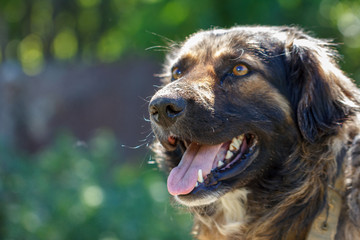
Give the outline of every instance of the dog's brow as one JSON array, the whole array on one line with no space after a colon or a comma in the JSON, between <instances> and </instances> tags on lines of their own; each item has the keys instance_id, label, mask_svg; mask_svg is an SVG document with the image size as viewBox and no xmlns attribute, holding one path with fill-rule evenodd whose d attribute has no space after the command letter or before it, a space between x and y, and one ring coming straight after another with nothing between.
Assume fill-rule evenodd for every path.
<instances>
[{"instance_id":1,"label":"dog's brow","mask_svg":"<svg viewBox=\"0 0 360 240\"><path fill-rule=\"evenodd\" d=\"M241 49L237 51L220 50L214 54L214 59L219 59L234 60L238 60L243 57L245 51L243 50L245 49Z\"/></svg>"},{"instance_id":2,"label":"dog's brow","mask_svg":"<svg viewBox=\"0 0 360 240\"><path fill-rule=\"evenodd\" d=\"M189 65L193 64L197 61L196 57L195 57L191 54L187 54L185 55L180 57L178 61L177 61L175 65L180 66L187 67Z\"/></svg>"}]
</instances>

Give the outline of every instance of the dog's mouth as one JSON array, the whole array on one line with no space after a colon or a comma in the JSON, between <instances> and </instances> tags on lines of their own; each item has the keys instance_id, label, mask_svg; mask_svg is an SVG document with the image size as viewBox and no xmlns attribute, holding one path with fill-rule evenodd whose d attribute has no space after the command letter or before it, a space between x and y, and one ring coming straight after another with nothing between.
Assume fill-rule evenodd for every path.
<instances>
[{"instance_id":1,"label":"dog's mouth","mask_svg":"<svg viewBox=\"0 0 360 240\"><path fill-rule=\"evenodd\" d=\"M198 192L204 190L216 190L221 182L228 182L234 179L238 179L253 161L256 157L258 143L257 138L254 134L246 133L238 136L229 141L215 145L208 145L179 139L174 136L169 136L167 144L175 146L180 143L186 149L178 166L172 169L169 175L167 183L168 190L170 194L175 196L182 195L194 195Z\"/></svg>"}]
</instances>

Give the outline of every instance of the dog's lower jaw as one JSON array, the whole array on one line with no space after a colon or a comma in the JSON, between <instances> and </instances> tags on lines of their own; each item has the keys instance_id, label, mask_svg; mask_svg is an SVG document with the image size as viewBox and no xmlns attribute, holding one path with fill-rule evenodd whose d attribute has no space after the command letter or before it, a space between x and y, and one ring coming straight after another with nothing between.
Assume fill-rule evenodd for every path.
<instances>
[{"instance_id":1,"label":"dog's lower jaw","mask_svg":"<svg viewBox=\"0 0 360 240\"><path fill-rule=\"evenodd\" d=\"M175 200L179 203L188 207L195 207L208 205L213 203L218 200L218 198L217 196L212 194L213 195L208 195L203 198L198 199L189 201L187 201L181 198L181 196L174 196Z\"/></svg>"},{"instance_id":2,"label":"dog's lower jaw","mask_svg":"<svg viewBox=\"0 0 360 240\"><path fill-rule=\"evenodd\" d=\"M241 239L240 235L242 231L239 232L248 221L248 216L246 211L247 207L247 196L249 192L247 189L243 188L229 192L210 204L202 207L196 207L192 208L194 216L194 234L198 240L209 240L213 239L219 240L228 239L228 237L236 235L237 239Z\"/></svg>"}]
</instances>

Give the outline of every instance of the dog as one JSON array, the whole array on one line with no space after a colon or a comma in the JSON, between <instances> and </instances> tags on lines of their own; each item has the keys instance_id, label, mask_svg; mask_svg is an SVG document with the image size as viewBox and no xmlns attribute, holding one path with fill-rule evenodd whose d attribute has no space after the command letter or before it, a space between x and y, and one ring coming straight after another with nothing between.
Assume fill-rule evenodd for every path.
<instances>
[{"instance_id":1,"label":"dog","mask_svg":"<svg viewBox=\"0 0 360 240\"><path fill-rule=\"evenodd\" d=\"M152 97L148 106L152 130L155 136L152 146L157 163L168 173L167 186L176 203L187 208L194 216L193 234L198 239L284 240L323 239L351 240L360 238L360 183L359 90L353 82L338 66L338 55L331 41L314 38L300 28L281 26L238 26L227 29L212 29L195 33L180 44L173 44L167 57L162 77L163 85Z\"/></svg>"}]
</instances>

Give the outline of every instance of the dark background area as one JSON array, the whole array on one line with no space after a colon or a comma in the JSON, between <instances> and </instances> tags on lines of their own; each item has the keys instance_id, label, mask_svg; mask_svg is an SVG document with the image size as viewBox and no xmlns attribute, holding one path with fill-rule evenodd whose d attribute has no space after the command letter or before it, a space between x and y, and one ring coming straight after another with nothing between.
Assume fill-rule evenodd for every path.
<instances>
[{"instance_id":1,"label":"dark background area","mask_svg":"<svg viewBox=\"0 0 360 240\"><path fill-rule=\"evenodd\" d=\"M12 240L23 239L90 239L109 240L132 239L190 239L191 217L170 205L165 176L156 169L147 146L154 139L148 121L147 106L149 98L155 91L160 83L155 74L160 73L169 38L176 42L184 40L186 36L201 29L239 25L294 25L303 28L314 36L334 40L342 58L340 64L343 70L356 81L360 81L360 2L356 0L259 0L255 1L235 0L197 0L0 0L0 239Z\"/></svg>"}]
</instances>

